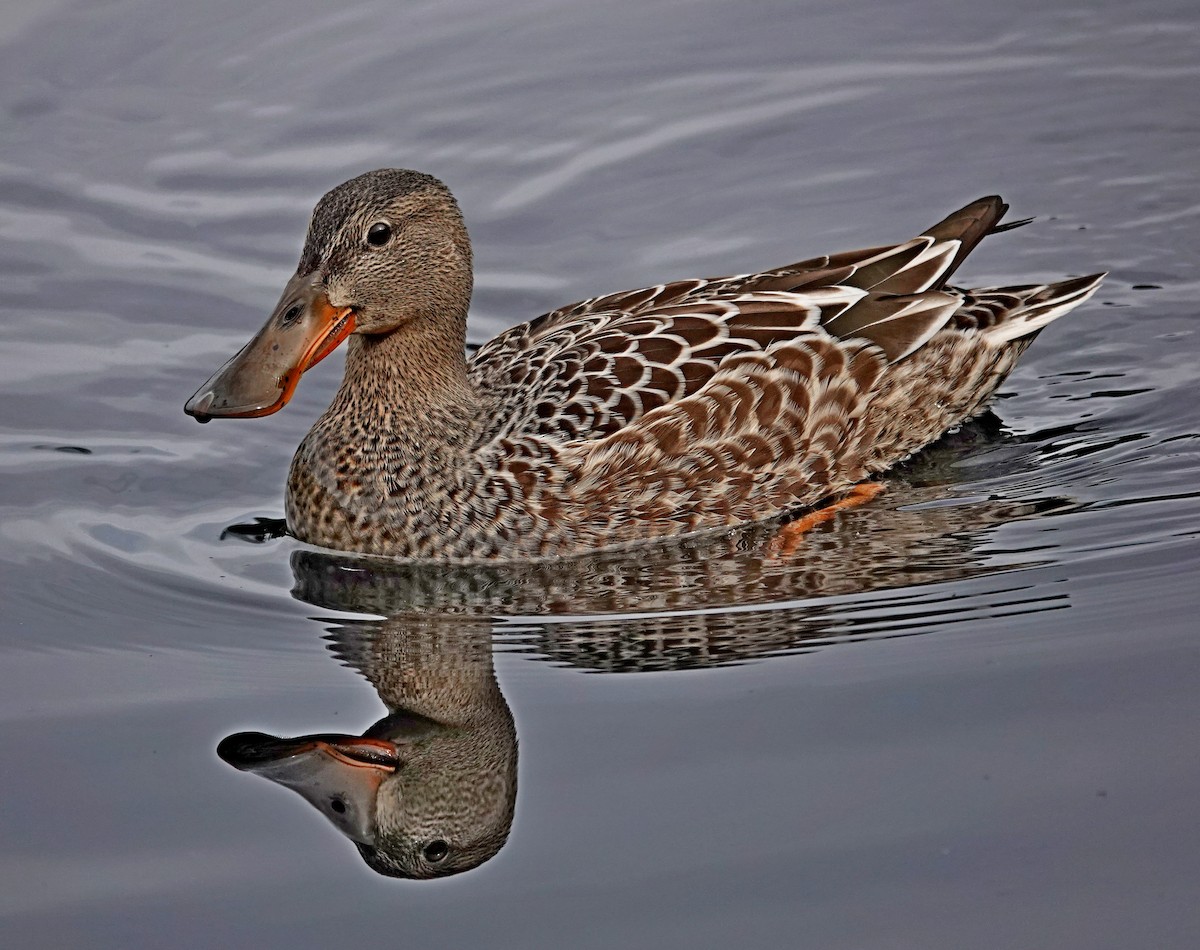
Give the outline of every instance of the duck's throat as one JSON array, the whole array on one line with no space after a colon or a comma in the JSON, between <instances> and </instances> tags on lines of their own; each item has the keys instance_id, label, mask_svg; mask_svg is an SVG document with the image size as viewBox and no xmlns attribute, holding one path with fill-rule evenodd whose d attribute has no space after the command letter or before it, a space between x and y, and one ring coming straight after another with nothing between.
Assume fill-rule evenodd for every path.
<instances>
[{"instance_id":1,"label":"duck's throat","mask_svg":"<svg viewBox=\"0 0 1200 950\"><path fill-rule=\"evenodd\" d=\"M430 411L441 416L456 411L470 412L474 394L468 380L464 351L466 334L454 328L445 328L418 320L389 334L378 336L354 335L349 339L344 379L331 410L343 403L353 403L360 411L412 417L407 421L418 426Z\"/></svg>"},{"instance_id":2,"label":"duck's throat","mask_svg":"<svg viewBox=\"0 0 1200 950\"><path fill-rule=\"evenodd\" d=\"M296 453L289 478L287 504L288 526L300 539L338 549L417 556L445 527L474 472L473 456L480 416L460 343L444 336L407 327L381 338L351 337L342 386L328 410L316 423Z\"/></svg>"}]
</instances>

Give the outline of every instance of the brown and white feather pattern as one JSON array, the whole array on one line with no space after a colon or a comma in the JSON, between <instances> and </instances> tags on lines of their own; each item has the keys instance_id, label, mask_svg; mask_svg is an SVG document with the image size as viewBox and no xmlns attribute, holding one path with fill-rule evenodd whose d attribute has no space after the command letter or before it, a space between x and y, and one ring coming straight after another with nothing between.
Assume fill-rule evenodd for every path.
<instances>
[{"instance_id":1,"label":"brown and white feather pattern","mask_svg":"<svg viewBox=\"0 0 1200 950\"><path fill-rule=\"evenodd\" d=\"M357 457L349 468L387 467L385 488L310 540L377 554L460 559L563 556L766 518L818 502L886 469L982 410L1038 330L1095 292L1099 275L1048 285L962 291L944 286L947 277L1004 212L1000 199L982 199L909 242L813 259L763 273L673 283L586 300L512 328L479 349L467 369L477 404L455 447L429 462L428 441L453 425L449 418L431 420L427 435L408 424L399 462Z\"/></svg>"}]
</instances>

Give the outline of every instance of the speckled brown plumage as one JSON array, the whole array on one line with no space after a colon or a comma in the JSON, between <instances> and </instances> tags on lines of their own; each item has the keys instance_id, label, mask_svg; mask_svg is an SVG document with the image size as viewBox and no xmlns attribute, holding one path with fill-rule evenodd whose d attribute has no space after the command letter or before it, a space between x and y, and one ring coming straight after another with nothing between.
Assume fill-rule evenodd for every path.
<instances>
[{"instance_id":1,"label":"speckled brown plumage","mask_svg":"<svg viewBox=\"0 0 1200 950\"><path fill-rule=\"evenodd\" d=\"M297 450L287 485L287 519L299 539L333 548L402 557L472 560L564 556L691 532L723 528L820 502L893 465L982 409L1039 329L1093 294L1099 275L1040 286L957 290L944 285L949 274L1007 210L999 198L980 199L909 242L823 257L758 274L685 281L586 300L514 327L482 347L469 362L462 353L470 285L470 253L458 208L445 186L428 176L385 170L356 178L329 193L315 211L300 271L320 274L334 307L352 307L359 316L340 392ZM362 247L365 230L375 219L389 222L396 235L383 253Z\"/></svg>"}]
</instances>

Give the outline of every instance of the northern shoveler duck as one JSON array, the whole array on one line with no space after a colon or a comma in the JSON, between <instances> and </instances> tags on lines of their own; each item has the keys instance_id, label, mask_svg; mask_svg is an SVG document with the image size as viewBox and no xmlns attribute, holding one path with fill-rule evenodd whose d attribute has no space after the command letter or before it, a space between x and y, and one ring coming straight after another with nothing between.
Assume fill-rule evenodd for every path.
<instances>
[{"instance_id":1,"label":"northern shoveler duck","mask_svg":"<svg viewBox=\"0 0 1200 950\"><path fill-rule=\"evenodd\" d=\"M331 190L316 206L296 273L262 331L188 400L186 411L198 419L268 415L287 403L301 375L349 337L344 379L332 403L304 439L292 462L285 501L289 530L302 541L346 551L429 559L519 559L570 555L769 518L856 491L856 487L980 412L1039 330L1091 296L1103 274L1054 283L964 290L946 282L982 237L997 230L1007 206L996 196L978 199L908 242L821 257L755 274L681 281L598 297L559 309L508 330L466 357L466 321L472 286L472 254L461 211L443 182L412 170L384 169L366 173Z\"/></svg>"}]
</instances>

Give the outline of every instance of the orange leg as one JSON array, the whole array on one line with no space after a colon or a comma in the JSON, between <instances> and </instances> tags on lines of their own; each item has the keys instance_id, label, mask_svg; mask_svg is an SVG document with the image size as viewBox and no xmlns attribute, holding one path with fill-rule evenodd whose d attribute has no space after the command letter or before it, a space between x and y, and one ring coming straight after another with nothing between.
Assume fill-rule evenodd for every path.
<instances>
[{"instance_id":1,"label":"orange leg","mask_svg":"<svg viewBox=\"0 0 1200 950\"><path fill-rule=\"evenodd\" d=\"M814 527L834 519L839 511L859 506L868 502L886 489L882 483L867 482L856 485L845 495L782 526L768 544L768 552L772 557L781 558L791 556L799 547L805 534Z\"/></svg>"}]
</instances>

